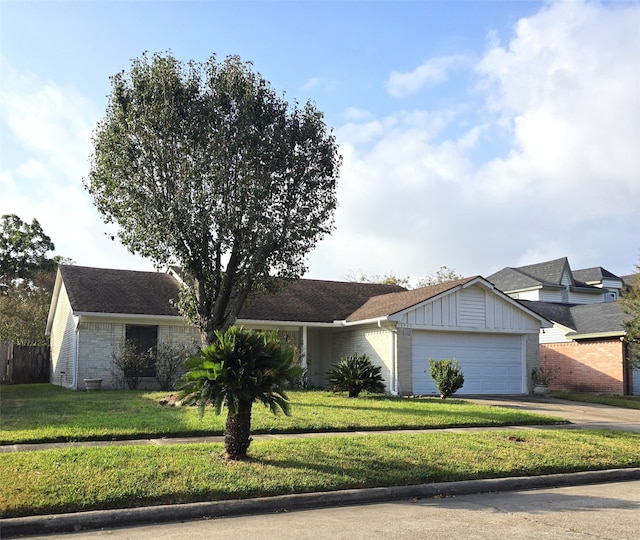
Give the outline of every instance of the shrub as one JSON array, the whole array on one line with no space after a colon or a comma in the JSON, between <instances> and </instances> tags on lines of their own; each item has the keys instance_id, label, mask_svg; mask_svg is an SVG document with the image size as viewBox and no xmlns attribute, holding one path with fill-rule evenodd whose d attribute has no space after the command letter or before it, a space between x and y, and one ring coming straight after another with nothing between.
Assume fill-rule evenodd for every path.
<instances>
[{"instance_id":1,"label":"shrub","mask_svg":"<svg viewBox=\"0 0 640 540\"><path fill-rule=\"evenodd\" d=\"M430 375L434 380L438 391L442 399L445 399L453 394L463 386L464 380L463 374L456 360L447 359L443 360L439 360L429 359Z\"/></svg>"},{"instance_id":2,"label":"shrub","mask_svg":"<svg viewBox=\"0 0 640 540\"><path fill-rule=\"evenodd\" d=\"M165 391L173 389L176 383L186 371L185 366L185 361L189 358L197 353L199 348L196 343L192 345L180 344L175 344L169 339L158 344L157 348L153 353L153 360L155 364L155 378L159 385L161 390Z\"/></svg>"},{"instance_id":3,"label":"shrub","mask_svg":"<svg viewBox=\"0 0 640 540\"><path fill-rule=\"evenodd\" d=\"M553 380L556 376L559 370L558 366L540 366L532 369L531 375L534 385L538 385L549 386Z\"/></svg>"},{"instance_id":4,"label":"shrub","mask_svg":"<svg viewBox=\"0 0 640 540\"><path fill-rule=\"evenodd\" d=\"M328 388L334 392L338 392L347 391L349 397L357 398L362 391L366 391L374 393L382 393L385 389L384 380L381 374L381 368L373 365L366 354L359 355L356 353L347 357L343 357L339 363L332 365L333 369L327 373L328 379Z\"/></svg>"},{"instance_id":5,"label":"shrub","mask_svg":"<svg viewBox=\"0 0 640 540\"><path fill-rule=\"evenodd\" d=\"M119 380L122 386L126 383L129 389L137 389L146 367L149 361L149 353L142 352L138 353L135 343L129 340L121 340L112 352L112 361L114 368L114 377Z\"/></svg>"}]
</instances>

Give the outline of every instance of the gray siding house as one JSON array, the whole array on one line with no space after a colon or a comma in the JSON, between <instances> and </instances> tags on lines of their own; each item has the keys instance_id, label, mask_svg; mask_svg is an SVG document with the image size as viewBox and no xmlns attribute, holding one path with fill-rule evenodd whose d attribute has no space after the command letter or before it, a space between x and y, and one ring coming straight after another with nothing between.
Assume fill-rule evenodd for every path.
<instances>
[{"instance_id":1,"label":"gray siding house","mask_svg":"<svg viewBox=\"0 0 640 540\"><path fill-rule=\"evenodd\" d=\"M618 276L601 267L572 270L567 257L516 268L506 268L486 278L495 286L530 309L554 323L552 328L544 328L539 335L541 365L557 370L551 388L556 390L597 392L620 394L640 394L640 370L633 370L628 360L631 351L625 341L624 321L626 316L618 300L625 290L637 283L637 275Z\"/></svg>"}]
</instances>

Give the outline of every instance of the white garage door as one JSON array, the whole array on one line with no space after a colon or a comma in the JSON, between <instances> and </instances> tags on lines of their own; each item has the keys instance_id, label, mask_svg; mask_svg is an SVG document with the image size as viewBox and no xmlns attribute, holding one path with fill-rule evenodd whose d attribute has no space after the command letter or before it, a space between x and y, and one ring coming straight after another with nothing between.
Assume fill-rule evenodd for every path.
<instances>
[{"instance_id":1,"label":"white garage door","mask_svg":"<svg viewBox=\"0 0 640 540\"><path fill-rule=\"evenodd\" d=\"M517 335L509 335L424 332L414 331L412 335L413 339L413 394L437 394L435 383L429 374L429 359L456 359L461 367L465 381L458 394L518 394L523 393L524 362L521 337Z\"/></svg>"},{"instance_id":2,"label":"white garage door","mask_svg":"<svg viewBox=\"0 0 640 540\"><path fill-rule=\"evenodd\" d=\"M633 372L633 394L636 395L640 395L640 369L634 369Z\"/></svg>"}]
</instances>

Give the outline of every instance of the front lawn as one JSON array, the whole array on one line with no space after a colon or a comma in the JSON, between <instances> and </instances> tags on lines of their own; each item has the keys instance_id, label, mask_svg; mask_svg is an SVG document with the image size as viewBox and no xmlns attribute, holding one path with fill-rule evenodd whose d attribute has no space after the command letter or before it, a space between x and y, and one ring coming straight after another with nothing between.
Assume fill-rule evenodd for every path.
<instances>
[{"instance_id":1,"label":"front lawn","mask_svg":"<svg viewBox=\"0 0 640 540\"><path fill-rule=\"evenodd\" d=\"M640 435L626 432L536 429L525 431L514 430L404 434L380 434L343 437L329 436L307 439L260 440L252 442L247 462L228 462L221 459L223 444L81 448L0 454L0 514L7 517L202 501L222 500L347 489L516 476L640 466Z\"/></svg>"},{"instance_id":2,"label":"front lawn","mask_svg":"<svg viewBox=\"0 0 640 540\"><path fill-rule=\"evenodd\" d=\"M553 392L553 397L574 401L593 403L625 408L636 409L640 409L640 396L636 395L630 396L582 393Z\"/></svg>"},{"instance_id":3,"label":"front lawn","mask_svg":"<svg viewBox=\"0 0 640 540\"><path fill-rule=\"evenodd\" d=\"M164 407L158 403L168 393L135 391L103 391L95 392L73 391L53 385L15 385L0 388L0 444L40 442L174 437L223 434L225 415L217 416L209 409L201 420L195 407ZM252 433L297 433L301 432L433 428L465 426L507 426L556 423L563 420L506 408L485 406L452 399L425 398L417 399L366 396L356 399L321 391L291 391L290 395L292 407L292 416L274 416L260 404L255 404L252 425Z\"/></svg>"}]
</instances>

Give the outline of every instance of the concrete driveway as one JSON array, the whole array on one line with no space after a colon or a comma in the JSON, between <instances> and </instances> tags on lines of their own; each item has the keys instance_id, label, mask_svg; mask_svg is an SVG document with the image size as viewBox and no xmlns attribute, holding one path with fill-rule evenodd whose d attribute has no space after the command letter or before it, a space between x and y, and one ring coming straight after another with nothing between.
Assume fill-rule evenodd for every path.
<instances>
[{"instance_id":1,"label":"concrete driveway","mask_svg":"<svg viewBox=\"0 0 640 540\"><path fill-rule=\"evenodd\" d=\"M640 410L614 407L603 405L563 400L547 397L525 396L460 396L464 400L495 406L499 406L564 418L572 424L566 428L613 429L640 433Z\"/></svg>"}]
</instances>

